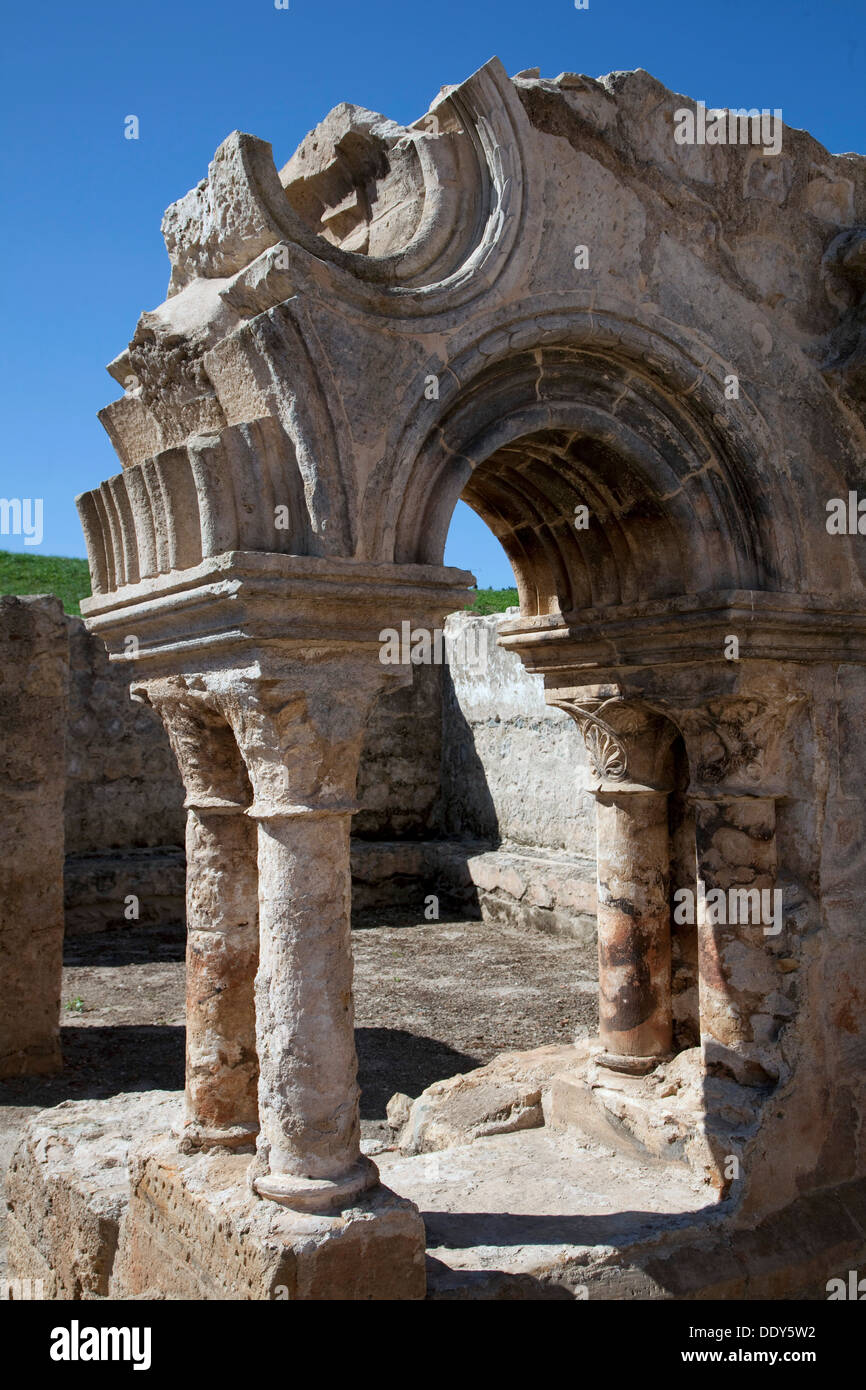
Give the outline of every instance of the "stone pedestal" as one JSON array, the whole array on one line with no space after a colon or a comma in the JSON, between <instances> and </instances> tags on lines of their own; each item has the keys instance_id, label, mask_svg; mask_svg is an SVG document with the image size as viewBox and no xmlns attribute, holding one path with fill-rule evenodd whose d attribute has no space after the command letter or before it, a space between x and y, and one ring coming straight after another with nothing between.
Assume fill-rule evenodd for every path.
<instances>
[{"instance_id":1,"label":"stone pedestal","mask_svg":"<svg viewBox=\"0 0 866 1390\"><path fill-rule=\"evenodd\" d=\"M424 1224L415 1206L381 1186L335 1216L305 1215L253 1196L247 1182L248 1158L224 1151L191 1156L181 1153L172 1141L164 1139L136 1153L131 1160L131 1197L121 1230L111 1289L112 1298L164 1298L198 1300L420 1300L426 1293Z\"/></svg>"}]
</instances>

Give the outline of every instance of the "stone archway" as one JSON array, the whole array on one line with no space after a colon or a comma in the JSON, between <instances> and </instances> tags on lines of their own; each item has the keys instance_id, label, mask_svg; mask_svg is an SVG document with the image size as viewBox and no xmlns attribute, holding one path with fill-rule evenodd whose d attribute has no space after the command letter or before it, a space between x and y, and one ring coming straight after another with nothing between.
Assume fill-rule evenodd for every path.
<instances>
[{"instance_id":1,"label":"stone archway","mask_svg":"<svg viewBox=\"0 0 866 1390\"><path fill-rule=\"evenodd\" d=\"M684 148L672 138L679 99L645 73L510 79L494 59L406 128L357 107L339 107L278 173L268 145L236 131L218 150L206 180L167 212L164 229L173 271L167 302L142 317L128 349L109 368L126 392L102 413L123 471L79 500L94 580L87 618L117 660L135 634L138 684L156 695L173 681L173 708L220 710L244 759L258 822L260 1135L253 1177L269 1211L346 1203L361 1183L352 1115L351 1017L344 963L329 977L327 944L304 953L303 902L340 937L347 919L348 839L360 730L384 675L377 633L404 620L435 626L464 600L472 576L441 566L445 529L462 492L506 545L518 576L522 614L502 626L501 641L544 679L547 700L571 711L597 756L602 860L626 866L629 891L604 905L611 960L626 956L654 1008L627 1007L608 989L607 1052L651 1064L668 1045L661 899L649 904L641 951L622 909L663 866L661 798L668 795L667 745L676 733L688 755L697 885L785 892L784 923L772 938L756 923L704 922L700 928L701 1018L713 1152L740 1155L744 1178L730 1196L735 1221L753 1224L811 1192L866 1180L860 1140L866 1081L844 1062L862 1042L863 947L856 926L866 867L857 839L866 771L854 732L866 691L865 564L856 526L846 535L827 530L827 502L854 489L866 439L862 377L866 159L832 157L803 132L788 130L776 161L751 146ZM420 1231L404 1222L400 1257L417 1292ZM163 1153L138 1185L143 1206L166 1178ZM774 1096L772 1107L731 1104L730 1086ZM304 890L318 856L329 866L317 903ZM364 1227L389 1245L393 1212ZM171 1179L179 1211L192 1201L185 1175ZM347 1279L357 1279L357 1252L345 1241ZM297 1027L323 1008L329 1027ZM342 1065L332 1068L323 1039L328 1031Z\"/></svg>"}]
</instances>

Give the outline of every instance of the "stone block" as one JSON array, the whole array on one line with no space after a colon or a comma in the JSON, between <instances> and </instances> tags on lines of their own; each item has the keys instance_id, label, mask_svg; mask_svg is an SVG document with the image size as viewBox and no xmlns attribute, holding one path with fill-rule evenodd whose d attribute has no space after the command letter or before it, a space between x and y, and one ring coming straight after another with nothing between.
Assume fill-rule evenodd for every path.
<instances>
[{"instance_id":1,"label":"stone block","mask_svg":"<svg viewBox=\"0 0 866 1390\"><path fill-rule=\"evenodd\" d=\"M71 936L86 935L133 925L156 927L182 922L185 916L185 856L182 848L170 845L154 848L136 848L112 852L68 855L65 863L64 885L66 935ZM138 915L133 920L126 917L127 899L131 894L137 899Z\"/></svg>"},{"instance_id":2,"label":"stone block","mask_svg":"<svg viewBox=\"0 0 866 1390\"><path fill-rule=\"evenodd\" d=\"M122 1220L129 1198L127 1158L133 1138L149 1131L163 1130L181 1118L183 1097L178 1093L156 1091L116 1095L108 1100L68 1101L33 1117L10 1163L6 1180L9 1239L9 1266L12 1277L43 1279L45 1297L62 1299L88 1299L107 1296Z\"/></svg>"},{"instance_id":3,"label":"stone block","mask_svg":"<svg viewBox=\"0 0 866 1390\"><path fill-rule=\"evenodd\" d=\"M185 1157L170 1140L158 1140L133 1155L130 1172L132 1195L123 1225L111 1291L112 1297L229 1300L423 1300L426 1290L424 1225L416 1206L380 1186L354 1207L335 1216L300 1215L272 1202L256 1198L248 1186L249 1155L211 1153Z\"/></svg>"}]
</instances>

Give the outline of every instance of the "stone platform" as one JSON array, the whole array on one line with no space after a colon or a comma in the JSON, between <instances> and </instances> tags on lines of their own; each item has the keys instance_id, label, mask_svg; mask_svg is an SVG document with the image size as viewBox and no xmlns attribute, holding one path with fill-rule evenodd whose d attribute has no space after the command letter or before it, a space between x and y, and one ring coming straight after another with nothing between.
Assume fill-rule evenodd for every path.
<instances>
[{"instance_id":1,"label":"stone platform","mask_svg":"<svg viewBox=\"0 0 866 1390\"><path fill-rule=\"evenodd\" d=\"M866 1261L866 1184L856 1182L814 1193L747 1229L673 1142L667 1160L636 1139L635 1128L617 1144L581 1130L561 1110L553 1070L572 1060L561 1047L506 1055L488 1068L429 1087L402 1128L405 1145L375 1152L383 1186L341 1216L302 1216L252 1196L247 1186L248 1154L182 1156L172 1139L141 1139L159 1125L168 1128L181 1113L181 1095L162 1092L66 1104L36 1117L15 1155L8 1178L11 1277L44 1279L47 1297L73 1299L418 1299L426 1297L438 1300L561 1299L750 1299L825 1298L826 1282Z\"/></svg>"},{"instance_id":2,"label":"stone platform","mask_svg":"<svg viewBox=\"0 0 866 1390\"><path fill-rule=\"evenodd\" d=\"M730 1204L713 1202L713 1193L683 1164L626 1154L585 1139L544 1128L517 1132L419 1156L377 1155L383 1180L419 1205L427 1228L428 1298L438 1300L757 1300L826 1298L826 1281L863 1266L866 1255L866 1183L855 1182L803 1198L751 1229L737 1228Z\"/></svg>"},{"instance_id":3,"label":"stone platform","mask_svg":"<svg viewBox=\"0 0 866 1390\"><path fill-rule=\"evenodd\" d=\"M129 1151L137 1136L169 1129L183 1116L183 1093L164 1091L119 1094L107 1100L68 1101L37 1114L30 1122L11 1160L6 1176L8 1266L23 1278L42 1279L46 1299L85 1300L108 1297L121 1226L129 1201Z\"/></svg>"},{"instance_id":4,"label":"stone platform","mask_svg":"<svg viewBox=\"0 0 866 1390\"><path fill-rule=\"evenodd\" d=\"M255 1197L246 1183L250 1160L247 1154L182 1155L172 1141L164 1139L133 1154L130 1166L131 1198L122 1226L111 1290L112 1297L229 1300L366 1300L423 1299L426 1291L423 1224L415 1206L380 1186L348 1210L333 1216L303 1215Z\"/></svg>"},{"instance_id":5,"label":"stone platform","mask_svg":"<svg viewBox=\"0 0 866 1390\"><path fill-rule=\"evenodd\" d=\"M13 1277L42 1279L46 1298L83 1300L104 1298L286 1300L421 1299L425 1293L424 1226L414 1206L381 1186L340 1216L300 1215L254 1197L247 1184L250 1154L183 1156L172 1139L145 1137L180 1120L184 1098L179 1093L153 1092L65 1104L36 1116L14 1156L7 1177L9 1265Z\"/></svg>"}]
</instances>

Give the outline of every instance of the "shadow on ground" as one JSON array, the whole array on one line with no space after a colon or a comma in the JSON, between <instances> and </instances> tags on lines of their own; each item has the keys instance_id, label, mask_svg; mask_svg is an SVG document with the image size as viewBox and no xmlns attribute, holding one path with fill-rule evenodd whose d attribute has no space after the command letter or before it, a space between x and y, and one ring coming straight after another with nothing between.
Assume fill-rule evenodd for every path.
<instances>
[{"instance_id":1,"label":"shadow on ground","mask_svg":"<svg viewBox=\"0 0 866 1390\"><path fill-rule=\"evenodd\" d=\"M60 1029L65 1069L55 1077L20 1077L0 1083L0 1105L51 1107L67 1099L103 1098L126 1091L183 1090L185 1031L181 1026L115 1026L70 1026ZM419 1037L403 1030L386 1028L359 1028L356 1033L361 1089L361 1112L363 1119L384 1119L387 1102L399 1090L415 1097L434 1081L480 1066L478 1059L431 1038Z\"/></svg>"},{"instance_id":2,"label":"shadow on ground","mask_svg":"<svg viewBox=\"0 0 866 1390\"><path fill-rule=\"evenodd\" d=\"M457 1050L433 1038L418 1036L400 1029L374 1027L356 1029L356 1043L359 1059L359 1079L362 1090L361 1101L361 1119L384 1119L388 1100L397 1092L402 1092L414 1098L435 1081L474 1069L482 1063L478 1058Z\"/></svg>"}]
</instances>

